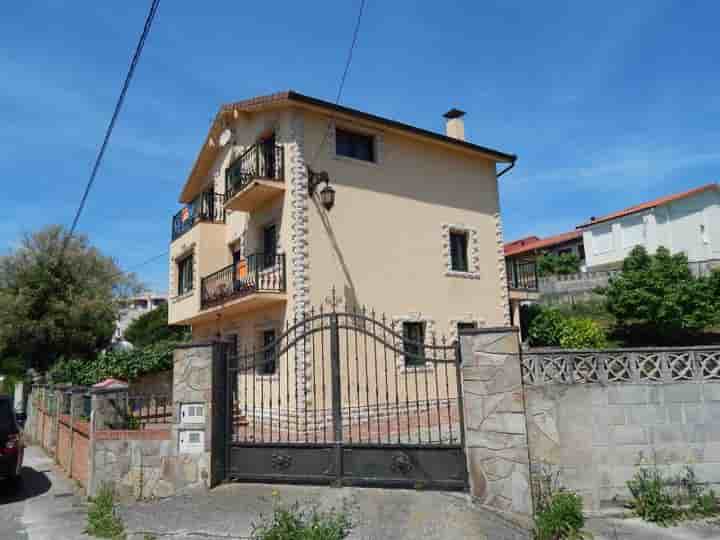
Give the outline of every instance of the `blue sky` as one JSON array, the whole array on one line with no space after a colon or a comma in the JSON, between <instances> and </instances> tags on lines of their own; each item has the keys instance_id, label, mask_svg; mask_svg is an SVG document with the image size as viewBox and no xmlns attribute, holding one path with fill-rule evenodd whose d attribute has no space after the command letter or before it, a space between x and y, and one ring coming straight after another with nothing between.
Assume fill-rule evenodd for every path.
<instances>
[{"instance_id":1,"label":"blue sky","mask_svg":"<svg viewBox=\"0 0 720 540\"><path fill-rule=\"evenodd\" d=\"M474 142L520 155L517 167L501 180L501 201L506 239L562 232L585 220L650 198L718 180L720 173L720 76L718 65L717 23L720 6L713 2L538 2L512 1L422 2L369 0L342 104L430 129L443 130L442 113L454 106L468 111L465 134ZM168 248L171 215L178 210L177 197L219 104L289 88L325 99L334 99L360 0L301 2L181 2L164 0L79 228L124 267L134 266ZM49 223L70 223L116 99L148 7L148 1L107 2L39 0L4 4L0 24L0 169L3 209L0 213L0 250L12 249L21 234ZM138 271L150 288L166 289L167 262L161 260Z\"/></svg>"}]
</instances>

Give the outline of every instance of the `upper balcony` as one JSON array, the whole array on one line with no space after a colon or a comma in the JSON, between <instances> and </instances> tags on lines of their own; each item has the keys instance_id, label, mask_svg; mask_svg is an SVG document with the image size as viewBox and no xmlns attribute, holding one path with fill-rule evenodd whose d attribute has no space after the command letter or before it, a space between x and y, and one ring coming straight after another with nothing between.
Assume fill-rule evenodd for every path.
<instances>
[{"instance_id":1,"label":"upper balcony","mask_svg":"<svg viewBox=\"0 0 720 540\"><path fill-rule=\"evenodd\" d=\"M273 139L253 145L249 148L227 168L225 179L225 209L250 212L283 195L285 190L284 179L284 148L280 145L276 145Z\"/></svg>"},{"instance_id":2,"label":"upper balcony","mask_svg":"<svg viewBox=\"0 0 720 540\"><path fill-rule=\"evenodd\" d=\"M178 213L173 216L172 220L171 239L173 241L185 234L197 224L202 222L213 223L225 223L225 210L223 205L224 199L222 194L217 194L211 190L203 192L195 198L192 202L181 209Z\"/></svg>"},{"instance_id":3,"label":"upper balcony","mask_svg":"<svg viewBox=\"0 0 720 540\"><path fill-rule=\"evenodd\" d=\"M519 293L524 293L537 294L539 290L539 283L537 269L537 265L535 260L526 260L506 259L506 270L509 290L511 299Z\"/></svg>"}]
</instances>

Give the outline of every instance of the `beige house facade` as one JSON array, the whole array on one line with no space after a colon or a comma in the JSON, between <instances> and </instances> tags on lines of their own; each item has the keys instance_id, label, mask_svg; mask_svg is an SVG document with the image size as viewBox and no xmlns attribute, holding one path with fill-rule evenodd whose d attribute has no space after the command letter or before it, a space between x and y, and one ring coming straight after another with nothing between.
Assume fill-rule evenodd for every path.
<instances>
[{"instance_id":1,"label":"beige house facade","mask_svg":"<svg viewBox=\"0 0 720 540\"><path fill-rule=\"evenodd\" d=\"M508 295L498 194L498 168L510 169L516 156L465 142L461 110L447 113L446 134L435 133L291 92L284 92L226 105L220 109L180 195L184 206L173 219L169 272L169 324L191 325L194 342L222 339L233 343L240 354L259 350L275 340L284 340L293 353L240 373L236 392L250 403L243 414L285 401L281 414L297 417L297 409L329 410L329 374L317 358L308 363L307 356L321 357L331 344L307 339L299 352L287 330L310 313L331 310L372 313L387 324L386 341L404 336L431 345L456 342L459 328L509 325ZM366 408L382 399L384 405L427 399L436 380L433 365L407 367L402 354L361 366L352 363L368 356L370 347L359 332L354 338L355 353L348 355L343 382L350 386L350 374L361 371L378 384L375 389L356 390L356 405ZM433 401L447 401L455 390L437 390Z\"/></svg>"},{"instance_id":2,"label":"beige house facade","mask_svg":"<svg viewBox=\"0 0 720 540\"><path fill-rule=\"evenodd\" d=\"M341 299L355 306L365 305L395 320L416 320L427 324L426 332L455 338L458 321L496 327L508 322L507 291L495 164L514 162L514 156L316 100L290 91L224 106L215 121L179 198L186 206L176 217L185 230L177 234L175 226L170 250L169 323L191 325L194 340L202 340L239 333L242 342L258 342L261 328L272 327L280 331L288 320L325 303L334 286ZM249 289L215 303L203 300L203 279L237 262L255 256L274 258L258 263L260 276L276 282L264 291ZM227 169L247 150L270 137L280 151L273 179L255 177L231 198L225 198ZM308 189L308 169L327 172L335 197L334 206L328 211ZM371 155L348 157L338 145L337 133L342 135L366 135ZM451 236L463 234L466 263L462 270L453 270ZM211 200L211 217L203 207L202 199Z\"/></svg>"}]
</instances>

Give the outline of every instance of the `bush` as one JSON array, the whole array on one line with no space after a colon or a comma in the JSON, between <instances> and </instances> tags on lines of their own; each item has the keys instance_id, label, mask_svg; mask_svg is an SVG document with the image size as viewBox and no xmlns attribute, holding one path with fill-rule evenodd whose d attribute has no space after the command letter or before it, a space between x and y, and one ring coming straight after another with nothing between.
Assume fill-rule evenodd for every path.
<instances>
[{"instance_id":1,"label":"bush","mask_svg":"<svg viewBox=\"0 0 720 540\"><path fill-rule=\"evenodd\" d=\"M133 380L142 375L171 369L173 364L173 352L176 346L176 342L164 342L137 349L114 351L100 354L95 361L76 359L61 360L52 367L49 373L50 380L54 383L68 383L89 386L108 378L116 378L124 380Z\"/></svg>"},{"instance_id":2,"label":"bush","mask_svg":"<svg viewBox=\"0 0 720 540\"><path fill-rule=\"evenodd\" d=\"M600 348L605 347L607 343L605 335L602 329L595 321L585 318L568 318L563 321L560 331L559 345L564 348L572 349L589 348Z\"/></svg>"},{"instance_id":3,"label":"bush","mask_svg":"<svg viewBox=\"0 0 720 540\"><path fill-rule=\"evenodd\" d=\"M594 321L588 318L568 317L562 314L559 310L550 308L542 308L532 319L529 326L529 342L531 346L540 347L559 347L575 349L582 348L601 348L607 345L605 334L601 327Z\"/></svg>"},{"instance_id":4,"label":"bush","mask_svg":"<svg viewBox=\"0 0 720 540\"><path fill-rule=\"evenodd\" d=\"M115 497L113 489L107 485L103 485L100 489L97 496L90 499L90 504L88 509L86 533L91 536L116 540L123 540L125 537L124 527L122 521L116 516L115 509Z\"/></svg>"},{"instance_id":5,"label":"bush","mask_svg":"<svg viewBox=\"0 0 720 540\"><path fill-rule=\"evenodd\" d=\"M528 338L531 346L559 346L562 326L565 319L561 313L554 309L544 308L532 317L529 327L529 333Z\"/></svg>"},{"instance_id":6,"label":"bush","mask_svg":"<svg viewBox=\"0 0 720 540\"><path fill-rule=\"evenodd\" d=\"M136 347L146 347L161 341L187 341L189 338L189 331L187 326L172 326L168 325L168 305L165 303L142 315L130 323L124 333L124 338Z\"/></svg>"},{"instance_id":7,"label":"bush","mask_svg":"<svg viewBox=\"0 0 720 540\"><path fill-rule=\"evenodd\" d=\"M351 532L353 525L347 505L340 511L333 509L326 511L320 511L316 505L312 505L308 508L301 508L300 503L295 503L289 506L276 499L272 515L267 517L260 516L260 522L253 525L252 538L256 540L341 540L347 537Z\"/></svg>"}]
</instances>

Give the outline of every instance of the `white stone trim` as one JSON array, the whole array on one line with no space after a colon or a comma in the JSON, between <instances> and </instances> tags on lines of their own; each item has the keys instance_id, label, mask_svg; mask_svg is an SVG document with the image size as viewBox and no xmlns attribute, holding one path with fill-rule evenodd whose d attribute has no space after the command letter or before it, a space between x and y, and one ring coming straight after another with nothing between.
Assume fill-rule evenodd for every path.
<instances>
[{"instance_id":1,"label":"white stone trim","mask_svg":"<svg viewBox=\"0 0 720 540\"><path fill-rule=\"evenodd\" d=\"M506 262L505 258L503 232L499 207L499 194L497 194L497 204L498 212L493 215L496 225L496 244L498 276L500 281L499 285L501 293L500 308L505 326L510 326L511 322L508 285L506 271Z\"/></svg>"},{"instance_id":2,"label":"white stone trim","mask_svg":"<svg viewBox=\"0 0 720 540\"><path fill-rule=\"evenodd\" d=\"M403 350L403 342L402 338L403 332L402 327L402 323L407 322L421 322L425 324L425 346L432 346L436 331L435 326L435 320L429 316L425 315L421 312L411 312L406 314L392 317L392 328L395 333L395 347L399 350ZM396 366L400 373L412 373L428 371L432 372L435 368L435 363L427 360L424 366L407 366L405 363L404 355L398 355L396 361Z\"/></svg>"},{"instance_id":3,"label":"white stone trim","mask_svg":"<svg viewBox=\"0 0 720 540\"><path fill-rule=\"evenodd\" d=\"M296 320L301 320L309 310L310 294L308 279L309 246L308 239L309 204L308 183L308 173L305 156L305 131L304 116L301 111L293 111L290 120L290 142L287 147L290 159L286 161L290 172L291 236L289 254L289 270L292 287L293 315ZM295 348L296 396L299 409L303 410L314 398L311 392L304 396L309 383L307 374L312 368L310 357L307 352L304 340L300 340Z\"/></svg>"},{"instance_id":4,"label":"white stone trim","mask_svg":"<svg viewBox=\"0 0 720 540\"><path fill-rule=\"evenodd\" d=\"M446 268L445 275L447 276L474 279L481 279L480 269L480 250L479 233L477 228L469 225L461 224L441 223L442 237L442 244L443 256ZM452 269L452 261L450 245L450 232L461 232L468 235L468 262L469 272L464 272L456 271Z\"/></svg>"}]
</instances>

